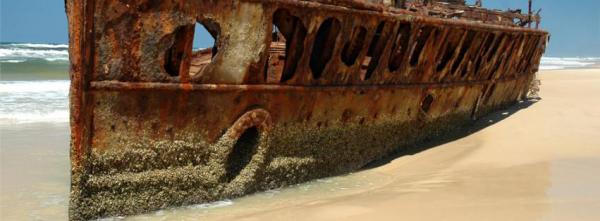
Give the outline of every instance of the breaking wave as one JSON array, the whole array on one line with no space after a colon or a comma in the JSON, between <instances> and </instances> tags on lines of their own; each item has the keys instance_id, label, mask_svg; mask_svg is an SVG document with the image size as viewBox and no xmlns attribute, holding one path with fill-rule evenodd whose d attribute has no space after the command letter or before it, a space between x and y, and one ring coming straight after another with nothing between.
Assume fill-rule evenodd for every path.
<instances>
[{"instance_id":1,"label":"breaking wave","mask_svg":"<svg viewBox=\"0 0 600 221\"><path fill-rule=\"evenodd\" d=\"M543 57L540 66L540 70L557 70L564 69L583 68L590 67L594 65L600 65L600 57L587 57L583 58L575 57L568 58L554 57Z\"/></svg>"},{"instance_id":2,"label":"breaking wave","mask_svg":"<svg viewBox=\"0 0 600 221\"><path fill-rule=\"evenodd\" d=\"M56 62L67 63L69 58L68 53L68 45L62 44L45 44L23 43L0 43L0 63L21 63L34 60L44 60L48 62Z\"/></svg>"},{"instance_id":3,"label":"breaking wave","mask_svg":"<svg viewBox=\"0 0 600 221\"><path fill-rule=\"evenodd\" d=\"M64 49L68 49L68 45L66 44L45 44L27 43L5 43L6 45L16 47L38 48L47 48Z\"/></svg>"},{"instance_id":4,"label":"breaking wave","mask_svg":"<svg viewBox=\"0 0 600 221\"><path fill-rule=\"evenodd\" d=\"M70 84L68 80L57 80L55 81L0 81L0 124L17 124L42 122L47 123L65 123L69 121L68 97Z\"/></svg>"}]
</instances>

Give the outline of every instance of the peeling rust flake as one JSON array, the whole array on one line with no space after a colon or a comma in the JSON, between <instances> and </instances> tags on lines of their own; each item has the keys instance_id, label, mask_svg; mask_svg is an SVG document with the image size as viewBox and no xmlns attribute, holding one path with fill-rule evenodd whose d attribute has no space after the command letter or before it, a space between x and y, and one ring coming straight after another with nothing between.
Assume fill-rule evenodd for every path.
<instances>
[{"instance_id":1,"label":"peeling rust flake","mask_svg":"<svg viewBox=\"0 0 600 221\"><path fill-rule=\"evenodd\" d=\"M186 0L155 1L88 0L66 0L69 25L71 72L71 153L72 175L69 219L80 220L135 214L170 207L215 201L353 171L393 152L461 127L476 118L525 98L545 50L549 33L539 29L540 14L490 10L458 0L237 0L230 1ZM195 26L203 26L214 40L214 46L201 50L192 49Z\"/></svg>"}]
</instances>

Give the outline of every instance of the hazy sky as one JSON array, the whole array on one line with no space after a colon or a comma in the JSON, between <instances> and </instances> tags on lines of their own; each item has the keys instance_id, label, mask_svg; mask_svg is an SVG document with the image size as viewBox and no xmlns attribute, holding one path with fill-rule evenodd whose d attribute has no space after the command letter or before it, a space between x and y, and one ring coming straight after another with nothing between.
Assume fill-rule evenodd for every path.
<instances>
[{"instance_id":1,"label":"hazy sky","mask_svg":"<svg viewBox=\"0 0 600 221\"><path fill-rule=\"evenodd\" d=\"M534 8L543 8L542 13L543 18L542 27L551 32L552 36L546 55L551 56L593 56L600 57L600 0L576 0L572 1L560 0L534 0ZM67 25L63 0L0 0L0 42L60 43L67 43ZM515 8L522 8L526 10L527 0L483 0L484 6L498 9ZM212 39L203 31L198 33L199 38L194 44L199 47L207 47L212 43L207 39Z\"/></svg>"}]
</instances>

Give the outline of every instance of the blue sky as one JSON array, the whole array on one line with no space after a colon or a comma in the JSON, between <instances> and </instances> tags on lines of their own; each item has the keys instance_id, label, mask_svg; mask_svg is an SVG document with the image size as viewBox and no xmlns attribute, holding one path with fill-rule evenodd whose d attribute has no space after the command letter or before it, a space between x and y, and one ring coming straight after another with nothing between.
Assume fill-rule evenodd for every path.
<instances>
[{"instance_id":1,"label":"blue sky","mask_svg":"<svg viewBox=\"0 0 600 221\"><path fill-rule=\"evenodd\" d=\"M543 18L542 27L551 32L552 36L546 55L566 57L573 56L593 56L600 57L600 0L578 0L574 1L556 0L534 0L534 8L542 8L542 14ZM67 43L67 26L63 0L0 0L0 42L60 43ZM522 8L526 10L527 0L484 0L484 6L492 8L504 9L509 8ZM211 39L205 31L198 31L199 39L194 43L198 47L207 47L212 43L206 39Z\"/></svg>"}]
</instances>

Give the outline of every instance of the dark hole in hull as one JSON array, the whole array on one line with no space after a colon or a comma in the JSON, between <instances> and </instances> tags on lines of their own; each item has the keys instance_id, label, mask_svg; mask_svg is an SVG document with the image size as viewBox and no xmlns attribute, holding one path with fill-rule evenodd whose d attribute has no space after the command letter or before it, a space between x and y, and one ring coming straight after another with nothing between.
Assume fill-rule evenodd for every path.
<instances>
[{"instance_id":1,"label":"dark hole in hull","mask_svg":"<svg viewBox=\"0 0 600 221\"><path fill-rule=\"evenodd\" d=\"M433 27L424 27L419 30L419 33L417 39L417 44L415 48L411 57L410 62L411 66L416 66L419 62L422 53L428 40L430 35L433 33L434 29Z\"/></svg>"},{"instance_id":2,"label":"dark hole in hull","mask_svg":"<svg viewBox=\"0 0 600 221\"><path fill-rule=\"evenodd\" d=\"M436 70L439 72L443 70L447 67L453 57L454 56L459 44L460 44L460 38L464 32L464 30L457 29L453 29L448 40L447 46L444 51L443 55L440 62L439 62Z\"/></svg>"},{"instance_id":3,"label":"dark hole in hull","mask_svg":"<svg viewBox=\"0 0 600 221\"><path fill-rule=\"evenodd\" d=\"M496 38L494 42L493 47L491 47L489 52L488 53L487 61L490 62L497 54L499 48L502 43L502 40L506 37L505 35L501 35Z\"/></svg>"},{"instance_id":4,"label":"dark hole in hull","mask_svg":"<svg viewBox=\"0 0 600 221\"><path fill-rule=\"evenodd\" d=\"M350 66L354 65L359 54L363 46L366 36L366 28L362 27L357 27L355 30L355 35L353 39L346 43L343 49L342 54L342 60L346 65Z\"/></svg>"},{"instance_id":5,"label":"dark hole in hull","mask_svg":"<svg viewBox=\"0 0 600 221\"><path fill-rule=\"evenodd\" d=\"M495 34L491 33L492 34L489 34L487 39L486 40L484 44L485 55L487 55L491 52L494 41L497 38Z\"/></svg>"},{"instance_id":6,"label":"dark hole in hull","mask_svg":"<svg viewBox=\"0 0 600 221\"><path fill-rule=\"evenodd\" d=\"M465 77L471 73L475 72L478 70L476 69L472 69L473 67L472 66L474 62L475 64L478 57L474 57L473 51L477 52L482 50L484 46L484 42L482 40L481 33L476 33L472 41L471 45L467 51L468 52L465 56L464 60L465 66L462 68L461 77Z\"/></svg>"},{"instance_id":7,"label":"dark hole in hull","mask_svg":"<svg viewBox=\"0 0 600 221\"><path fill-rule=\"evenodd\" d=\"M390 57L388 68L391 72L393 72L399 69L402 63L407 50L410 38L411 25L409 23L405 23L400 26L396 39L394 43L392 54Z\"/></svg>"},{"instance_id":8,"label":"dark hole in hull","mask_svg":"<svg viewBox=\"0 0 600 221\"><path fill-rule=\"evenodd\" d=\"M274 13L273 20L273 24L278 32L280 32L284 39L273 39L273 41L285 41L285 61L281 77L280 82L285 82L293 78L297 68L298 63L303 54L305 38L307 34L307 30L299 18L290 14L287 10L282 10L280 9Z\"/></svg>"},{"instance_id":9,"label":"dark hole in hull","mask_svg":"<svg viewBox=\"0 0 600 221\"><path fill-rule=\"evenodd\" d=\"M340 31L341 27L339 20L333 18L329 18L323 22L318 30L315 38L311 56L310 59L310 66L314 79L319 79L321 76L327 64L331 59L336 43L335 43Z\"/></svg>"},{"instance_id":10,"label":"dark hole in hull","mask_svg":"<svg viewBox=\"0 0 600 221\"><path fill-rule=\"evenodd\" d=\"M382 22L377 26L376 31L372 39L371 43L367 52L367 56L372 58L371 59L367 67L367 70L363 78L365 80L366 80L370 79L379 64L380 57L386 43L387 43L387 38L386 40L385 38L383 42L381 42L383 35L383 31L385 27L385 22Z\"/></svg>"},{"instance_id":11,"label":"dark hole in hull","mask_svg":"<svg viewBox=\"0 0 600 221\"><path fill-rule=\"evenodd\" d=\"M423 100L421 103L421 109L424 113L428 113L430 110L432 104L434 100L433 96L430 94L428 94Z\"/></svg>"},{"instance_id":12,"label":"dark hole in hull","mask_svg":"<svg viewBox=\"0 0 600 221\"><path fill-rule=\"evenodd\" d=\"M367 56L372 57L375 52L376 49L381 36L386 23L382 22L378 24L377 28L370 45L367 54Z\"/></svg>"},{"instance_id":13,"label":"dark hole in hull","mask_svg":"<svg viewBox=\"0 0 600 221\"><path fill-rule=\"evenodd\" d=\"M456 72L463 62L466 54L469 49L474 38L476 33L475 31L469 30L464 40L458 56L452 67L451 73L452 72L453 73L457 73Z\"/></svg>"},{"instance_id":14,"label":"dark hole in hull","mask_svg":"<svg viewBox=\"0 0 600 221\"><path fill-rule=\"evenodd\" d=\"M493 41L495 38L495 34L491 33L489 33L485 41L482 46L483 56L479 57L478 57L476 63L475 61L475 66L474 70L478 72L475 74L479 74L479 69L480 71L481 66L484 62L484 56L488 54L491 49L493 42Z\"/></svg>"},{"instance_id":15,"label":"dark hole in hull","mask_svg":"<svg viewBox=\"0 0 600 221\"><path fill-rule=\"evenodd\" d=\"M190 50L187 46L190 44L187 41L192 39L186 39L186 36L190 34L189 32L193 31L193 26L181 26L174 31L172 35L173 35L174 41L169 49L165 53L164 58L164 62L163 67L165 71L169 76L176 77L180 75L180 69L186 50Z\"/></svg>"},{"instance_id":16,"label":"dark hole in hull","mask_svg":"<svg viewBox=\"0 0 600 221\"><path fill-rule=\"evenodd\" d=\"M492 80L498 73L502 65L504 60L505 60L506 56L505 54L502 54L495 63L491 73L489 74L488 79L488 80Z\"/></svg>"},{"instance_id":17,"label":"dark hole in hull","mask_svg":"<svg viewBox=\"0 0 600 221\"><path fill-rule=\"evenodd\" d=\"M229 154L226 165L226 176L227 182L231 181L240 174L243 169L248 165L257 151L259 140L260 135L258 130L255 126L246 130L239 138Z\"/></svg>"}]
</instances>

